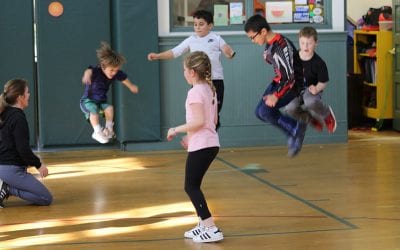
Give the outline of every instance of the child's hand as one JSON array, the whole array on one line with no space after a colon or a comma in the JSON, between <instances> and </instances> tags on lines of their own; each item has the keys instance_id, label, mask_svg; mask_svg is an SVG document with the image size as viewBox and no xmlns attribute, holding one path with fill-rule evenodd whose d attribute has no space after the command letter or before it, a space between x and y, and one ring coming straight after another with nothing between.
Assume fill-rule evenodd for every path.
<instances>
[{"instance_id":1,"label":"child's hand","mask_svg":"<svg viewBox=\"0 0 400 250\"><path fill-rule=\"evenodd\" d=\"M149 61L157 60L158 59L158 55L155 53L149 53L147 57Z\"/></svg>"},{"instance_id":2,"label":"child's hand","mask_svg":"<svg viewBox=\"0 0 400 250\"><path fill-rule=\"evenodd\" d=\"M319 89L314 85L310 85L308 88L309 92L314 95L317 95L319 93Z\"/></svg>"},{"instance_id":3,"label":"child's hand","mask_svg":"<svg viewBox=\"0 0 400 250\"><path fill-rule=\"evenodd\" d=\"M87 84L91 84L92 69L91 71L91 69L87 69L87 71L86 69L82 78L82 83Z\"/></svg>"},{"instance_id":4,"label":"child's hand","mask_svg":"<svg viewBox=\"0 0 400 250\"><path fill-rule=\"evenodd\" d=\"M188 141L187 136L183 136L180 142L181 146L186 150L188 147Z\"/></svg>"},{"instance_id":5,"label":"child's hand","mask_svg":"<svg viewBox=\"0 0 400 250\"><path fill-rule=\"evenodd\" d=\"M277 103L278 99L274 94L268 94L270 95L263 96L263 100L264 100L266 105L270 107L275 107L276 103Z\"/></svg>"},{"instance_id":6,"label":"child's hand","mask_svg":"<svg viewBox=\"0 0 400 250\"><path fill-rule=\"evenodd\" d=\"M175 130L175 128L170 128L168 131L167 136L167 140L170 141L174 138L177 134Z\"/></svg>"},{"instance_id":7,"label":"child's hand","mask_svg":"<svg viewBox=\"0 0 400 250\"><path fill-rule=\"evenodd\" d=\"M139 91L138 86L137 85L133 85L129 87L129 88L132 93L138 93Z\"/></svg>"}]
</instances>

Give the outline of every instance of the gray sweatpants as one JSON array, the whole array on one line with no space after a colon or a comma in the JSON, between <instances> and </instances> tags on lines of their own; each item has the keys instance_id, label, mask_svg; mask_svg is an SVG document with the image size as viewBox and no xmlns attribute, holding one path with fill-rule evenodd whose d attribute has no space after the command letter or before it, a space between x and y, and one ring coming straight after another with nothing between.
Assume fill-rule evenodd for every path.
<instances>
[{"instance_id":1,"label":"gray sweatpants","mask_svg":"<svg viewBox=\"0 0 400 250\"><path fill-rule=\"evenodd\" d=\"M36 178L31 174L27 172L27 168L25 166L5 165L0 165L0 178L8 185L9 189L10 195L16 196L20 198L36 205L50 205L53 199L52 195L46 187Z\"/></svg>"},{"instance_id":2,"label":"gray sweatpants","mask_svg":"<svg viewBox=\"0 0 400 250\"><path fill-rule=\"evenodd\" d=\"M322 94L321 92L316 95L314 95L306 88L302 94L294 99L287 105L285 107L287 114L297 120L305 123L309 123L312 118L316 119L324 124L323 120L330 114L329 107L322 102Z\"/></svg>"}]
</instances>

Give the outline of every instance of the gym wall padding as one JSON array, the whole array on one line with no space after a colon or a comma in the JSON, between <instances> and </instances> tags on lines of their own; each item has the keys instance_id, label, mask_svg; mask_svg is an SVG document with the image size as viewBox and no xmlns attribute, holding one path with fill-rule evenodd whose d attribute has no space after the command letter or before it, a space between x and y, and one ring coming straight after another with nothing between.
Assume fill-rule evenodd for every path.
<instances>
[{"instance_id":1,"label":"gym wall padding","mask_svg":"<svg viewBox=\"0 0 400 250\"><path fill-rule=\"evenodd\" d=\"M35 118L36 114L35 109L35 94L36 96L35 85L34 45L33 18L33 1L28 1L2 0L0 10L0 33L1 37L0 42L0 52L1 56L0 65L0 83L1 93L3 90L4 84L9 80L15 78L22 78L28 80L30 93L30 105L25 111L26 116L30 127L30 142L32 146L36 144L36 133Z\"/></svg>"},{"instance_id":2,"label":"gym wall padding","mask_svg":"<svg viewBox=\"0 0 400 250\"><path fill-rule=\"evenodd\" d=\"M97 64L96 51L102 40L110 42L110 2L103 0L86 0L82 1L70 0L60 0L64 7L64 13L58 17L51 16L48 12L48 6L51 0L41 0L37 2L38 24L38 87L39 133L41 146L62 145L93 144L97 144L91 137L92 129L90 125L85 119L79 107L79 101L83 93L84 87L81 80L84 70L91 64Z\"/></svg>"},{"instance_id":3,"label":"gym wall padding","mask_svg":"<svg viewBox=\"0 0 400 250\"><path fill-rule=\"evenodd\" d=\"M121 143L140 141L160 141L160 96L159 73L159 62L151 62L147 60L147 54L152 51L158 51L158 45L157 0L116 0L112 2L112 36L113 46L126 57L127 63L124 67L124 71L128 74L128 78L134 83L139 86L139 94L132 94L123 84L116 84L114 88L114 94L116 117L116 126L118 137Z\"/></svg>"}]
</instances>

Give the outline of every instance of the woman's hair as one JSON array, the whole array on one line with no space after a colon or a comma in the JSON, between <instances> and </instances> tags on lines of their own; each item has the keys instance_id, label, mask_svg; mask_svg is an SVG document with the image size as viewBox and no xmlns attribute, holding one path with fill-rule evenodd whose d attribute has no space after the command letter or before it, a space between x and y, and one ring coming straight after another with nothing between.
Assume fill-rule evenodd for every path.
<instances>
[{"instance_id":1,"label":"woman's hair","mask_svg":"<svg viewBox=\"0 0 400 250\"><path fill-rule=\"evenodd\" d=\"M196 52L192 52L185 58L184 63L187 68L190 69L194 70L197 74L199 79L201 80L205 80L208 84L212 90L214 95L215 95L215 88L212 81L211 76L211 63L209 58L206 53L205 53L201 51L194 51Z\"/></svg>"},{"instance_id":2,"label":"woman's hair","mask_svg":"<svg viewBox=\"0 0 400 250\"><path fill-rule=\"evenodd\" d=\"M4 86L4 89L0 96L0 114L4 111L6 107L12 105L16 104L17 100L18 97L24 95L26 89L28 85L27 81L23 79L11 79L13 80L9 80Z\"/></svg>"},{"instance_id":3,"label":"woman's hair","mask_svg":"<svg viewBox=\"0 0 400 250\"><path fill-rule=\"evenodd\" d=\"M101 67L121 67L126 61L124 57L120 54L111 49L111 46L106 42L102 41L101 44L100 48L96 50L97 56L98 59Z\"/></svg>"}]
</instances>

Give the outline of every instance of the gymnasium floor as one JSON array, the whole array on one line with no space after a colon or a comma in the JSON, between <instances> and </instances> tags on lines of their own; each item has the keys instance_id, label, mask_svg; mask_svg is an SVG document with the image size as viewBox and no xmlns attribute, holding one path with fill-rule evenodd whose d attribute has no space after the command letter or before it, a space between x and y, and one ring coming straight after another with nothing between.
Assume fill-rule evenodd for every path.
<instances>
[{"instance_id":1,"label":"gymnasium floor","mask_svg":"<svg viewBox=\"0 0 400 250\"><path fill-rule=\"evenodd\" d=\"M185 151L177 151L140 153L114 150L102 151L72 151L41 153L41 157L47 164L51 173L49 177L43 180L55 197L54 204L48 207L31 206L16 198L11 198L6 202L7 208L0 210L0 249L195 249L209 249L213 250L232 249L341 249L361 250L376 249L400 249L400 133L394 132L349 132L349 144L305 145L300 155L293 159L286 158L286 147L268 147L223 149L204 179L203 189L218 226L224 231L225 239L220 243L198 244L183 238L183 232L195 225L196 219L192 206L183 190Z\"/></svg>"}]
</instances>

